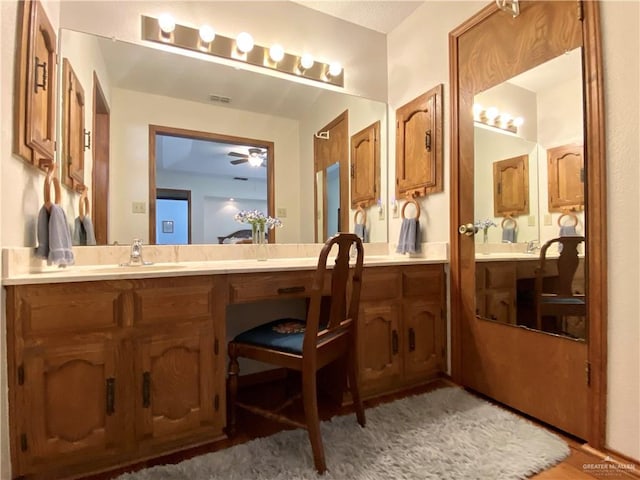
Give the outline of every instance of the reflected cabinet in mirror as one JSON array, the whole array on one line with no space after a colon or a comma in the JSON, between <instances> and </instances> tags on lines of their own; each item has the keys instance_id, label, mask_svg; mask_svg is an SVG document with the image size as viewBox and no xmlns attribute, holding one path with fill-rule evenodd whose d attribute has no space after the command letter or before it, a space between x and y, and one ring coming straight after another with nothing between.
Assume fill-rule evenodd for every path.
<instances>
[{"instance_id":1,"label":"reflected cabinet in mirror","mask_svg":"<svg viewBox=\"0 0 640 480\"><path fill-rule=\"evenodd\" d=\"M474 96L475 219L483 234L476 235L476 314L483 318L583 339L586 334L584 291L584 248L582 242L572 245L575 263L565 269L571 250L563 247L562 241L545 244L556 237L579 236L585 232L584 197L584 178L582 160L583 126L583 102L581 49L577 48ZM570 273L569 287L565 301L581 305L569 314L546 309L540 316L541 306Z\"/></svg>"},{"instance_id":2,"label":"reflected cabinet in mirror","mask_svg":"<svg viewBox=\"0 0 640 480\"><path fill-rule=\"evenodd\" d=\"M67 58L86 94L85 111L85 129L94 131L94 144L84 153L84 168L75 170L74 180L85 183L91 191L102 186L102 196L93 196L92 214L107 216L108 243L130 243L134 237L164 243L187 243L212 244L246 241L242 234L249 226L234 221L235 214L242 210L256 210L281 219L283 226L272 233L270 240L280 243L310 243L325 240L324 225L333 225L343 231L353 231L349 170L351 136L378 121L380 126L377 197L371 206L386 202L387 180L386 104L303 83L251 70L223 65L203 55L176 53L161 45L142 46L66 30L61 30L61 55ZM319 170L314 167L314 142L317 133L343 112L349 112L345 124L344 149L330 153L325 165L339 164L335 172L325 171L321 186L317 179ZM368 215L367 231L371 242L387 242L387 221L376 215ZM326 180L335 174L339 179L335 186ZM95 106L96 91L100 92L101 101ZM178 192L164 198L166 191ZM315 234L320 224L322 235ZM105 111L108 125L104 128Z\"/></svg>"}]
</instances>

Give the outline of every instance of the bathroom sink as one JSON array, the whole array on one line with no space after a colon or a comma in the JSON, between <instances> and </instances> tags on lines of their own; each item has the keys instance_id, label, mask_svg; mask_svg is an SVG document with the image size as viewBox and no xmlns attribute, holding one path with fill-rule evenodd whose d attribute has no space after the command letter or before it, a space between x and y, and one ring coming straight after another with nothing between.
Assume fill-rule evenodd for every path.
<instances>
[{"instance_id":1,"label":"bathroom sink","mask_svg":"<svg viewBox=\"0 0 640 480\"><path fill-rule=\"evenodd\" d=\"M172 263L157 263L159 264L141 265L104 265L86 268L87 272L106 273L124 273L141 272L171 271L179 269L185 269L184 265Z\"/></svg>"}]
</instances>

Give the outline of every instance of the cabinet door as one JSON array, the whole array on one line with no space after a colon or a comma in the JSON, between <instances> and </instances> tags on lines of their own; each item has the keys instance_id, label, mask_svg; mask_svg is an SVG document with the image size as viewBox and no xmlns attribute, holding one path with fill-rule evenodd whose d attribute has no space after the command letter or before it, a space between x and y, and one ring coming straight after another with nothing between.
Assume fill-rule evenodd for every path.
<instances>
[{"instance_id":1,"label":"cabinet door","mask_svg":"<svg viewBox=\"0 0 640 480\"><path fill-rule=\"evenodd\" d=\"M493 187L494 209L494 216L498 217L501 216L529 215L529 188L528 155L522 155L493 163Z\"/></svg>"},{"instance_id":2,"label":"cabinet door","mask_svg":"<svg viewBox=\"0 0 640 480\"><path fill-rule=\"evenodd\" d=\"M212 325L203 323L184 324L174 330L163 329L162 333L146 335L137 340L135 345L136 363L135 373L136 377L134 394L137 416L137 436L142 449L151 449L159 444L165 444L183 440L188 437L221 435L223 426L222 403L219 392L215 391L214 364L214 355L217 350Z\"/></svg>"},{"instance_id":3,"label":"cabinet door","mask_svg":"<svg viewBox=\"0 0 640 480\"><path fill-rule=\"evenodd\" d=\"M420 379L427 379L445 368L445 354L444 321L440 304L417 300L405 301L403 316L403 327L405 338L404 376L406 381L413 382Z\"/></svg>"},{"instance_id":4,"label":"cabinet door","mask_svg":"<svg viewBox=\"0 0 640 480\"><path fill-rule=\"evenodd\" d=\"M565 145L547 149L548 177L549 175L548 186L549 192L548 203L550 212L562 212L572 209L581 210L584 206L584 170L583 145Z\"/></svg>"},{"instance_id":5,"label":"cabinet door","mask_svg":"<svg viewBox=\"0 0 640 480\"><path fill-rule=\"evenodd\" d=\"M400 352L402 347L402 340L399 329L399 310L397 305L394 301L384 304L373 303L361 303L358 336L358 344L360 375L361 385L364 392L385 389L400 381L402 364Z\"/></svg>"},{"instance_id":6,"label":"cabinet door","mask_svg":"<svg viewBox=\"0 0 640 480\"><path fill-rule=\"evenodd\" d=\"M32 4L28 59L27 106L26 114L27 134L26 142L29 147L37 151L39 155L50 160L54 160L55 142L55 93L56 64L56 38L55 31L49 21L40 2L35 0Z\"/></svg>"},{"instance_id":7,"label":"cabinet door","mask_svg":"<svg viewBox=\"0 0 640 480\"><path fill-rule=\"evenodd\" d=\"M507 290L500 290L488 292L485 297L485 312L486 318L503 323L516 324L515 303L515 292L512 288Z\"/></svg>"},{"instance_id":8,"label":"cabinet door","mask_svg":"<svg viewBox=\"0 0 640 480\"><path fill-rule=\"evenodd\" d=\"M442 132L442 85L441 84L396 110L396 197L401 198L411 192L418 192L420 196L443 191Z\"/></svg>"},{"instance_id":9,"label":"cabinet door","mask_svg":"<svg viewBox=\"0 0 640 480\"><path fill-rule=\"evenodd\" d=\"M359 206L366 208L376 203L378 197L380 178L380 163L379 159L380 153L379 136L380 122L378 121L352 136L351 141L351 207L354 209Z\"/></svg>"},{"instance_id":10,"label":"cabinet door","mask_svg":"<svg viewBox=\"0 0 640 480\"><path fill-rule=\"evenodd\" d=\"M110 340L101 342L32 347L24 350L23 361L22 385L18 387L18 401L24 408L21 420L20 449L27 466L46 464L49 468L55 465L85 462L90 458L113 454L121 444L121 421L123 414L122 384L116 376L116 349L114 343Z\"/></svg>"},{"instance_id":11,"label":"cabinet door","mask_svg":"<svg viewBox=\"0 0 640 480\"><path fill-rule=\"evenodd\" d=\"M85 103L84 90L68 59L64 57L63 62L63 121L62 125L63 131L63 180L65 184L72 187L76 184L84 185L84 158L85 136L85 122L84 113Z\"/></svg>"}]
</instances>

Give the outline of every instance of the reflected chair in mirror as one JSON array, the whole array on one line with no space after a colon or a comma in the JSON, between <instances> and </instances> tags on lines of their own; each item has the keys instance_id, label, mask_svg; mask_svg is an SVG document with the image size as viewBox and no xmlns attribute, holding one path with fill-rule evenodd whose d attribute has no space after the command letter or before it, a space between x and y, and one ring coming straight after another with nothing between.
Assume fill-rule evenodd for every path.
<instances>
[{"instance_id":1,"label":"reflected chair in mirror","mask_svg":"<svg viewBox=\"0 0 640 480\"><path fill-rule=\"evenodd\" d=\"M575 280L577 271L580 264L578 246L586 240L584 236L562 236L548 241L541 247L538 267L536 271L535 289L536 295L537 329L546 331L550 328L545 323L546 317L554 317L553 333L567 333L566 323L567 317L586 317L586 302L584 293L580 292L581 288L577 288ZM555 269L548 257L549 248L554 244L558 244L559 254L557 261L557 276L550 273Z\"/></svg>"},{"instance_id":2,"label":"reflected chair in mirror","mask_svg":"<svg viewBox=\"0 0 640 480\"><path fill-rule=\"evenodd\" d=\"M276 421L308 430L315 467L320 474L326 470L324 450L320 429L317 396L317 373L322 367L341 359L345 361L347 366L345 376L339 383L341 389L348 383L359 425L365 427L365 416L359 390L357 355L357 325L363 264L363 248L361 240L355 234L339 233L325 243L320 253L308 301L306 320L285 318L269 322L239 334L228 345L230 361L228 381L229 403L228 434L233 437L236 427L236 408L240 408ZM256 360L301 373L301 392L288 398L274 410L238 401L238 391L239 357ZM305 422L298 421L288 414L284 415L285 409L301 398ZM327 257L337 249L335 264L330 270L327 265ZM350 255L354 248L356 253L355 262L350 267ZM324 284L330 280L330 287Z\"/></svg>"}]
</instances>

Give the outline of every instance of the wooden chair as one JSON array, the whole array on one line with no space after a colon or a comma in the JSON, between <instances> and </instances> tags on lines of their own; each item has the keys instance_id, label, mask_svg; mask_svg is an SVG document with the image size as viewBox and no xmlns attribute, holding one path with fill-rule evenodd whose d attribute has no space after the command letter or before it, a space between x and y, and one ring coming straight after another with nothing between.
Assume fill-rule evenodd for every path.
<instances>
[{"instance_id":1,"label":"wooden chair","mask_svg":"<svg viewBox=\"0 0 640 480\"><path fill-rule=\"evenodd\" d=\"M574 293L573 288L574 277L579 264L578 249L579 244L585 242L585 236L563 236L548 241L541 247L538 267L536 271L535 289L536 293L537 329L542 330L542 317L547 316L553 316L559 318L570 316L586 316L586 306L585 295ZM554 280L553 288L548 288L549 281L548 272L546 272L547 264L547 252L550 246L557 243L562 246L557 263L558 276ZM545 276L547 279L545 285Z\"/></svg>"},{"instance_id":2,"label":"wooden chair","mask_svg":"<svg viewBox=\"0 0 640 480\"><path fill-rule=\"evenodd\" d=\"M359 392L357 357L357 324L363 265L363 248L361 240L353 233L340 233L326 241L320 253L309 299L306 321L287 319L276 320L239 334L228 346L230 360L228 382L229 404L228 433L231 437L235 433L236 407L300 428L307 428L317 471L322 474L326 468L317 404L316 375L319 369L340 358L346 358L348 381L359 425L365 427L365 415ZM237 391L239 367L238 357L245 357L301 372L302 380L302 392L273 410L269 410L237 401ZM301 396L303 401L305 424L280 413ZM324 277L331 278L330 305L323 309ZM330 275L325 275L327 271L327 259L334 245L338 250L336 260ZM350 269L349 264L352 246L357 251L355 266Z\"/></svg>"}]
</instances>

